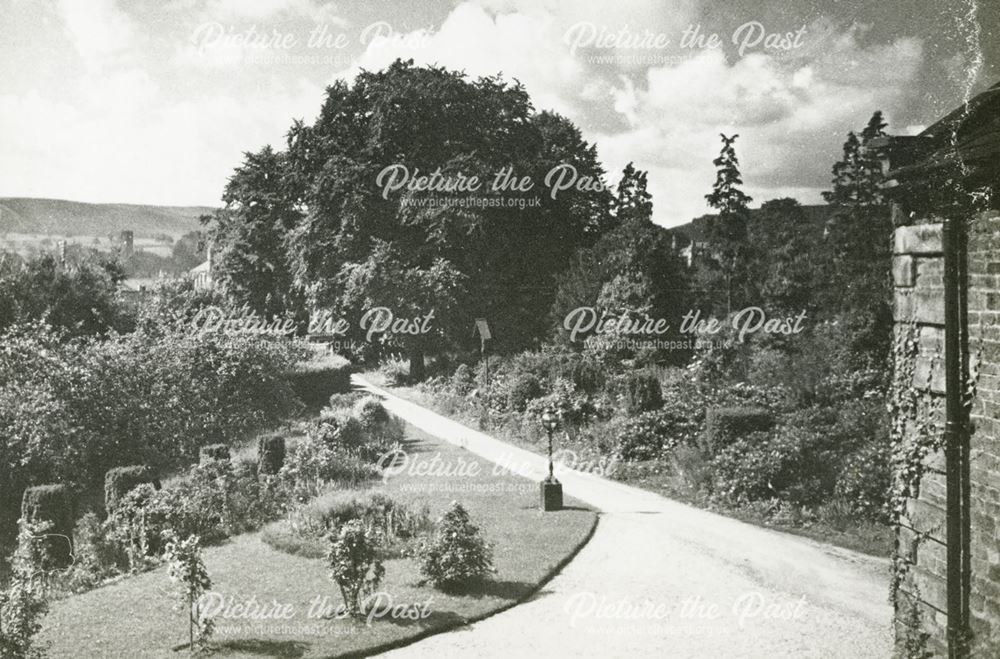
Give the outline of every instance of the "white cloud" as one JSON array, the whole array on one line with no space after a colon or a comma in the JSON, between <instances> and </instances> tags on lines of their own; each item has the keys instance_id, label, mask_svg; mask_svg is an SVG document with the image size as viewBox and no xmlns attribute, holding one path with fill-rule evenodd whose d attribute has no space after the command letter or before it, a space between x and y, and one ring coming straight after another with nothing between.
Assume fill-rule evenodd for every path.
<instances>
[{"instance_id":1,"label":"white cloud","mask_svg":"<svg viewBox=\"0 0 1000 659\"><path fill-rule=\"evenodd\" d=\"M134 34L134 27L128 16L117 7L115 0L59 0L58 11L67 35L84 60L90 61L125 50L131 45Z\"/></svg>"}]
</instances>

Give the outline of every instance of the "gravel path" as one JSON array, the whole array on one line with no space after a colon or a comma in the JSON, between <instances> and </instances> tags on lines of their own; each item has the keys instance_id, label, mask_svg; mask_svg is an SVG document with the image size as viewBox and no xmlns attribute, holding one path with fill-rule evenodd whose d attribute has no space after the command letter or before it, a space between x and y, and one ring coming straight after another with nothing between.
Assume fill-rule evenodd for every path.
<instances>
[{"instance_id":1,"label":"gravel path","mask_svg":"<svg viewBox=\"0 0 1000 659\"><path fill-rule=\"evenodd\" d=\"M595 536L570 564L529 601L478 623L381 655L400 658L415 657L589 657L616 658L709 657L884 658L892 655L891 608L887 600L889 562L799 537L764 529L672 501L658 495L595 476L556 468L565 492L603 511ZM546 459L480 433L375 387L355 375L355 383L385 398L387 409L414 425L532 479L541 479L547 471Z\"/></svg>"}]
</instances>

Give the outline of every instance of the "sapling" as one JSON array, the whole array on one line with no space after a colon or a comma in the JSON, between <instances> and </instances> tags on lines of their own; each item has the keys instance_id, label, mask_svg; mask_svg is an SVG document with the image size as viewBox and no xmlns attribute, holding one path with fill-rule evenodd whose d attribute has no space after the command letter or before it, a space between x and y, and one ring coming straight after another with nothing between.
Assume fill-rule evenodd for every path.
<instances>
[{"instance_id":1,"label":"sapling","mask_svg":"<svg viewBox=\"0 0 1000 659\"><path fill-rule=\"evenodd\" d=\"M200 538L195 534L182 541L171 534L167 534L164 555L167 565L167 573L172 582L179 584L180 605L188 610L189 634L189 650L191 654L208 648L208 643L213 627L213 620L200 614L200 601L203 595L211 589L212 583L202 560Z\"/></svg>"}]
</instances>

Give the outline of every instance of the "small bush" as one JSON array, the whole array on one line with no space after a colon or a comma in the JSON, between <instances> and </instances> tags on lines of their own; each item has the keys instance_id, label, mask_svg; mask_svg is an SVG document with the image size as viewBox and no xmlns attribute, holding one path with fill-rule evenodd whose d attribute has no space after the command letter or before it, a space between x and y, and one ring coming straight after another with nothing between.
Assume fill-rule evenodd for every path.
<instances>
[{"instance_id":1,"label":"small bush","mask_svg":"<svg viewBox=\"0 0 1000 659\"><path fill-rule=\"evenodd\" d=\"M382 403L377 397L370 396L358 401L354 406L353 415L360 423L362 428L369 432L377 431L389 422L390 416Z\"/></svg>"},{"instance_id":2,"label":"small bush","mask_svg":"<svg viewBox=\"0 0 1000 659\"><path fill-rule=\"evenodd\" d=\"M409 364L407 360L400 356L391 356L382 360L379 366L379 371L385 378L387 383L391 386L404 386L410 382Z\"/></svg>"},{"instance_id":3,"label":"small bush","mask_svg":"<svg viewBox=\"0 0 1000 659\"><path fill-rule=\"evenodd\" d=\"M230 461L230 450L228 445L222 444L212 444L201 447L199 451L200 463L205 464L214 461Z\"/></svg>"},{"instance_id":4,"label":"small bush","mask_svg":"<svg viewBox=\"0 0 1000 659\"><path fill-rule=\"evenodd\" d=\"M478 527L471 523L468 513L460 503L454 502L438 522L433 538L419 546L416 552L420 565L421 572L434 586L443 590L455 590L469 587L480 581L494 570L492 560L492 547L481 538Z\"/></svg>"},{"instance_id":5,"label":"small bush","mask_svg":"<svg viewBox=\"0 0 1000 659\"><path fill-rule=\"evenodd\" d=\"M385 573L385 569L378 555L378 539L374 534L366 530L360 521L352 520L344 525L336 536L331 536L331 543L327 559L330 577L339 587L346 609L352 614L361 613L361 601L376 591Z\"/></svg>"},{"instance_id":6,"label":"small bush","mask_svg":"<svg viewBox=\"0 0 1000 659\"><path fill-rule=\"evenodd\" d=\"M284 463L286 452L286 447L285 438L280 435L264 435L259 438L258 443L258 458L257 469L259 474L270 475L275 475L279 473Z\"/></svg>"},{"instance_id":7,"label":"small bush","mask_svg":"<svg viewBox=\"0 0 1000 659\"><path fill-rule=\"evenodd\" d=\"M462 396L468 395L475 387L475 376L472 369L466 364L460 364L452 375L448 383L452 392L457 395Z\"/></svg>"},{"instance_id":8,"label":"small bush","mask_svg":"<svg viewBox=\"0 0 1000 659\"><path fill-rule=\"evenodd\" d=\"M750 433L770 430L774 424L774 418L768 411L762 408L748 407L718 407L707 410L706 415L704 439L706 450L712 453L718 452L743 437Z\"/></svg>"},{"instance_id":9,"label":"small bush","mask_svg":"<svg viewBox=\"0 0 1000 659\"><path fill-rule=\"evenodd\" d=\"M135 465L114 468L108 471L105 476L105 510L109 512L113 510L121 498L128 492L139 485L146 483L152 484L155 489L160 489L161 485L153 468L146 465Z\"/></svg>"},{"instance_id":10,"label":"small bush","mask_svg":"<svg viewBox=\"0 0 1000 659\"><path fill-rule=\"evenodd\" d=\"M521 412L524 411L528 403L542 395L542 386L537 377L529 373L522 373L517 375L509 385L507 403L509 409Z\"/></svg>"},{"instance_id":11,"label":"small bush","mask_svg":"<svg viewBox=\"0 0 1000 659\"><path fill-rule=\"evenodd\" d=\"M64 566L70 563L72 552L72 540L75 517L73 498L67 486L62 484L32 486L25 490L22 501L21 518L32 524L48 523L47 537L44 544L48 558L54 566Z\"/></svg>"},{"instance_id":12,"label":"small bush","mask_svg":"<svg viewBox=\"0 0 1000 659\"><path fill-rule=\"evenodd\" d=\"M658 409L663 403L662 393L659 381L653 376L642 373L634 373L625 378L622 395L625 411L630 414L634 414Z\"/></svg>"}]
</instances>

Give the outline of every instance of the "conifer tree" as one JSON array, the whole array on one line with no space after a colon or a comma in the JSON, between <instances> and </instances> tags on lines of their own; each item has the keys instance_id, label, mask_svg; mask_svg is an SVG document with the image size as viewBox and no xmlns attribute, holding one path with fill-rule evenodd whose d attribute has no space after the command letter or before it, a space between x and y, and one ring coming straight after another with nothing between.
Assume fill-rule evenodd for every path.
<instances>
[{"instance_id":1,"label":"conifer tree","mask_svg":"<svg viewBox=\"0 0 1000 659\"><path fill-rule=\"evenodd\" d=\"M710 206L718 210L718 216L709 219L707 237L715 269L721 274L726 295L725 307L727 312L746 300L742 293L745 287L737 284L746 265L747 253L747 228L749 217L748 205L753 199L741 190L743 183L735 150L733 144L740 135L734 134L731 138L721 133L722 147L719 155L713 162L716 168L716 179L711 193L705 196Z\"/></svg>"}]
</instances>

